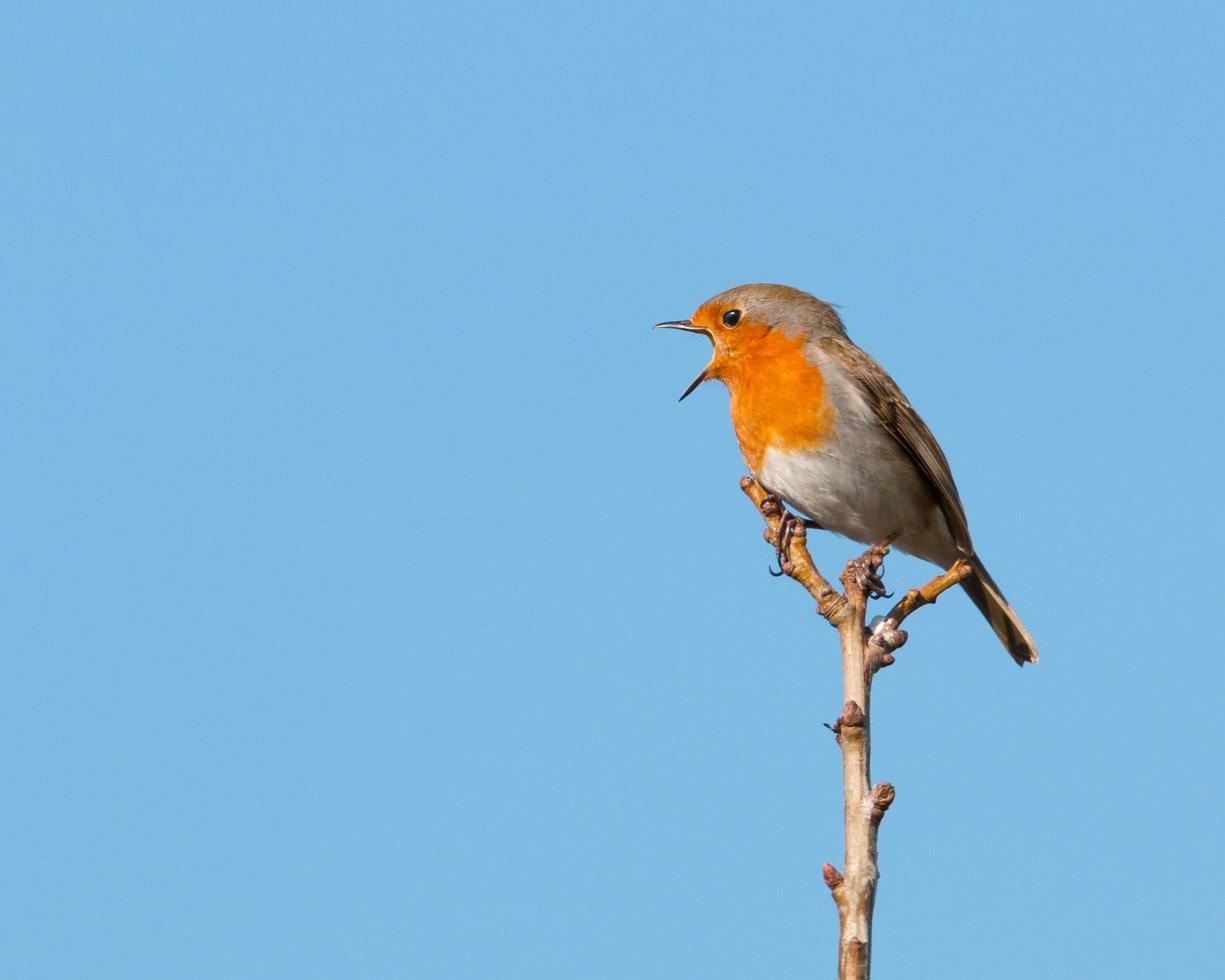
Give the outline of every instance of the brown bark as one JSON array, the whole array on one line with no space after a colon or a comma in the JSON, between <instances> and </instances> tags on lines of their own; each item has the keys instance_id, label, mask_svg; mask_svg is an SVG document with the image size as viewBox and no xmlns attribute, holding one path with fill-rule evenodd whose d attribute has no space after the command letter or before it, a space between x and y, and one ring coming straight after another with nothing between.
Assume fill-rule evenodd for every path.
<instances>
[{"instance_id":1,"label":"brown bark","mask_svg":"<svg viewBox=\"0 0 1225 980\"><path fill-rule=\"evenodd\" d=\"M877 838L881 820L896 796L891 783L870 784L871 683L877 670L896 661L893 654L908 638L899 625L915 610L936 601L937 597L971 572L968 564L960 561L919 589L910 589L870 633L865 626L867 598L884 590L879 578L881 563L889 550L886 540L849 562L840 578L845 591L839 593L820 573L807 550L805 526L750 476L741 480L741 487L758 508L767 525L764 537L778 549L781 572L799 582L817 602L817 611L840 633L843 675L843 711L832 727L842 752L843 770L845 849L843 871L826 864L822 871L838 910L840 926L838 980L865 980L869 977L874 906L878 879Z\"/></svg>"}]
</instances>

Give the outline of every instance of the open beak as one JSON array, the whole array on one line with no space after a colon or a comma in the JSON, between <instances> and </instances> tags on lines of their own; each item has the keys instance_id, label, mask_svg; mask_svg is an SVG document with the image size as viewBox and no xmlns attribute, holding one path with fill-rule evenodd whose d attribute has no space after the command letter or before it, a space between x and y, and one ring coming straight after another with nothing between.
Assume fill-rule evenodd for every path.
<instances>
[{"instance_id":1,"label":"open beak","mask_svg":"<svg viewBox=\"0 0 1225 980\"><path fill-rule=\"evenodd\" d=\"M689 320L681 320L679 321L667 321L656 324L654 330L660 328L681 330L687 332L702 334L713 340L713 336L707 328L695 325ZM688 386L677 401L682 401L707 379L709 368L708 364Z\"/></svg>"}]
</instances>

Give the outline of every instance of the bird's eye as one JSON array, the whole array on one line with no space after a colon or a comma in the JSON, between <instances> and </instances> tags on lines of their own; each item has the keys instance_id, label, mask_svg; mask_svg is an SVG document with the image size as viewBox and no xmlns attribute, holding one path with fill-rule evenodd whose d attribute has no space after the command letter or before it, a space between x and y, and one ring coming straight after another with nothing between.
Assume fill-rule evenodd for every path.
<instances>
[{"instance_id":1,"label":"bird's eye","mask_svg":"<svg viewBox=\"0 0 1225 980\"><path fill-rule=\"evenodd\" d=\"M723 324L730 328L736 327L741 318L741 311L734 309L725 312L722 318Z\"/></svg>"}]
</instances>

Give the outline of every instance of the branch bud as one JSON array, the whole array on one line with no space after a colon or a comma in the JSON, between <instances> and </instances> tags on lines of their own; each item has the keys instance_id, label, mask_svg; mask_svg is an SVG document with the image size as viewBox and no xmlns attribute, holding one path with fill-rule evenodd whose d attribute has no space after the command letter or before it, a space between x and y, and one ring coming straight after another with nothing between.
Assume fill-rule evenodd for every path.
<instances>
[{"instance_id":1,"label":"branch bud","mask_svg":"<svg viewBox=\"0 0 1225 980\"><path fill-rule=\"evenodd\" d=\"M873 809L883 815L895 800L896 794L894 786L887 782L881 782L872 787L870 793Z\"/></svg>"},{"instance_id":2,"label":"branch bud","mask_svg":"<svg viewBox=\"0 0 1225 980\"><path fill-rule=\"evenodd\" d=\"M855 701L847 701L844 707L844 710L837 723L840 727L844 728L863 727L864 723L864 714L862 709Z\"/></svg>"}]
</instances>

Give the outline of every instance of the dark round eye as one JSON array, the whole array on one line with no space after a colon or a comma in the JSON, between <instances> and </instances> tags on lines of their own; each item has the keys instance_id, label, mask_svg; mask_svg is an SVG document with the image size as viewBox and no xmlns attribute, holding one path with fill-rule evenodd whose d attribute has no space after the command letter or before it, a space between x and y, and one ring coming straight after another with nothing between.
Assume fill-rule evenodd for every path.
<instances>
[{"instance_id":1,"label":"dark round eye","mask_svg":"<svg viewBox=\"0 0 1225 980\"><path fill-rule=\"evenodd\" d=\"M730 328L736 327L741 318L741 311L734 309L725 312L722 318L723 324Z\"/></svg>"}]
</instances>

